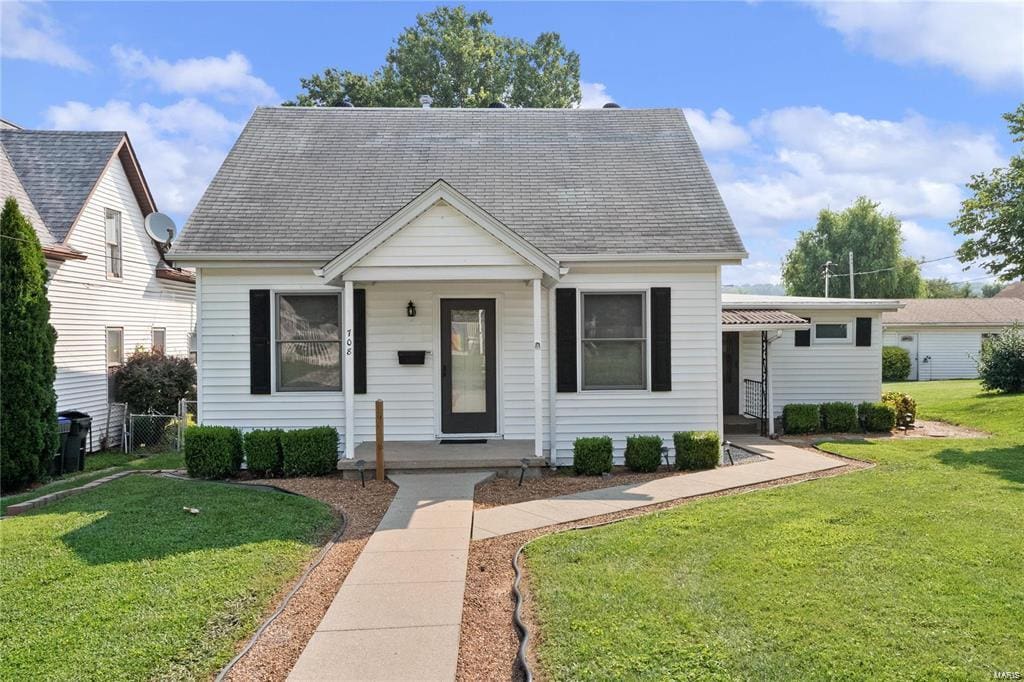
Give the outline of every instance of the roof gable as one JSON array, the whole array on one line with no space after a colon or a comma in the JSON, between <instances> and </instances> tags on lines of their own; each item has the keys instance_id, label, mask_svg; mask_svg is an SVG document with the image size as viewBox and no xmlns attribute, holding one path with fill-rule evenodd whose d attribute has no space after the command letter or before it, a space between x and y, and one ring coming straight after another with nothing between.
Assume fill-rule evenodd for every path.
<instances>
[{"instance_id":1,"label":"roof gable","mask_svg":"<svg viewBox=\"0 0 1024 682\"><path fill-rule=\"evenodd\" d=\"M225 255L240 256L333 255L344 251L428 188L440 177L494 218L549 256L589 254L717 254L733 259L746 253L681 110L374 109L281 107L257 109L183 229L174 251L176 257Z\"/></svg>"},{"instance_id":2,"label":"roof gable","mask_svg":"<svg viewBox=\"0 0 1024 682\"><path fill-rule=\"evenodd\" d=\"M43 224L56 243L64 242L104 172L115 156L122 164L144 216L155 211L156 207L130 144L125 133L101 131L55 131L0 129L0 141L22 186L37 210Z\"/></svg>"},{"instance_id":3,"label":"roof gable","mask_svg":"<svg viewBox=\"0 0 1024 682\"><path fill-rule=\"evenodd\" d=\"M1024 299L1010 298L956 298L954 299L910 299L902 301L905 305L900 311L883 314L883 324L892 326L907 325L970 326L1007 326L1017 322L1024 323Z\"/></svg>"}]
</instances>

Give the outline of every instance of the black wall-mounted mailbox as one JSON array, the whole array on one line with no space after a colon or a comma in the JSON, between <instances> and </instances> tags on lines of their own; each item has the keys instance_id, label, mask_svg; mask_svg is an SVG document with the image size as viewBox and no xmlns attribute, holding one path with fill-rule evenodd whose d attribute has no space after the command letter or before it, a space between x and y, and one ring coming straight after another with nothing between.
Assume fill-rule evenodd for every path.
<instances>
[{"instance_id":1,"label":"black wall-mounted mailbox","mask_svg":"<svg viewBox=\"0 0 1024 682\"><path fill-rule=\"evenodd\" d=\"M427 351L423 350L397 350L399 365L425 365L425 356Z\"/></svg>"}]
</instances>

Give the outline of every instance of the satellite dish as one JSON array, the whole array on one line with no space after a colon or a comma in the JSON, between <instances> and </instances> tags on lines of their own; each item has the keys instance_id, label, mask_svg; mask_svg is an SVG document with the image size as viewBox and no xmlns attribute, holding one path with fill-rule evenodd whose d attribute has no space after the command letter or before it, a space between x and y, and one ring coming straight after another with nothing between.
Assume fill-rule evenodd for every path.
<instances>
[{"instance_id":1,"label":"satellite dish","mask_svg":"<svg viewBox=\"0 0 1024 682\"><path fill-rule=\"evenodd\" d=\"M156 242L160 244L170 243L175 235L176 231L175 223L168 215L159 212L155 212L146 216L144 223L148 235Z\"/></svg>"}]
</instances>

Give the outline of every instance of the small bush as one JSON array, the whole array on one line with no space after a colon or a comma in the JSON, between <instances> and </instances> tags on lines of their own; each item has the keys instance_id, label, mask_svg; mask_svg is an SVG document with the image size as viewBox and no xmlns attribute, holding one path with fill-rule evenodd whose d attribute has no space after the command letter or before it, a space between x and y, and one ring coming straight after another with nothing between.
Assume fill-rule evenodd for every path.
<instances>
[{"instance_id":1,"label":"small bush","mask_svg":"<svg viewBox=\"0 0 1024 682\"><path fill-rule=\"evenodd\" d=\"M178 414L178 404L181 399L196 400L196 368L187 358L167 356L161 353L139 350L132 354L124 365L120 366L112 375L117 400L128 404L132 413Z\"/></svg>"},{"instance_id":2,"label":"small bush","mask_svg":"<svg viewBox=\"0 0 1024 682\"><path fill-rule=\"evenodd\" d=\"M335 470L337 465L338 434L336 428L326 426L282 432L281 437L284 476L308 476L325 475Z\"/></svg>"},{"instance_id":3,"label":"small bush","mask_svg":"<svg viewBox=\"0 0 1024 682\"><path fill-rule=\"evenodd\" d=\"M710 431L698 432L687 431L674 433L673 438L675 450L675 465L678 470L693 470L710 469L716 467L720 460L721 446L717 432Z\"/></svg>"},{"instance_id":4,"label":"small bush","mask_svg":"<svg viewBox=\"0 0 1024 682\"><path fill-rule=\"evenodd\" d=\"M864 429L869 432L889 432L896 426L896 412L892 406L882 402L862 402L858 408L859 418Z\"/></svg>"},{"instance_id":5,"label":"small bush","mask_svg":"<svg viewBox=\"0 0 1024 682\"><path fill-rule=\"evenodd\" d=\"M625 463L630 470L637 472L653 472L657 470L661 463L663 439L659 436L653 435L642 436L638 435L626 438Z\"/></svg>"},{"instance_id":6,"label":"small bush","mask_svg":"<svg viewBox=\"0 0 1024 682\"><path fill-rule=\"evenodd\" d=\"M785 433L792 434L814 433L820 430L820 410L818 404L806 404L793 403L783 406L783 426Z\"/></svg>"},{"instance_id":7,"label":"small bush","mask_svg":"<svg viewBox=\"0 0 1024 682\"><path fill-rule=\"evenodd\" d=\"M235 428L220 426L191 426L185 430L184 445L184 453L187 470L190 477L215 479L231 477L238 472L243 458L243 445L241 433Z\"/></svg>"},{"instance_id":8,"label":"small bush","mask_svg":"<svg viewBox=\"0 0 1024 682\"><path fill-rule=\"evenodd\" d=\"M911 361L909 353L906 349L898 346L883 346L882 351L882 377L883 381L903 381L907 379L910 373L911 367Z\"/></svg>"},{"instance_id":9,"label":"small bush","mask_svg":"<svg viewBox=\"0 0 1024 682\"><path fill-rule=\"evenodd\" d=\"M245 455L248 469L256 475L279 474L283 467L283 460L281 442L281 436L283 432L279 429L253 431L245 434L243 438Z\"/></svg>"},{"instance_id":10,"label":"small bush","mask_svg":"<svg viewBox=\"0 0 1024 682\"><path fill-rule=\"evenodd\" d=\"M983 387L987 389L1013 393L1024 391L1024 331L1018 323L995 338L984 342L977 363L978 371Z\"/></svg>"},{"instance_id":11,"label":"small bush","mask_svg":"<svg viewBox=\"0 0 1024 682\"><path fill-rule=\"evenodd\" d=\"M611 472L613 464L613 443L611 438L606 436L598 437L580 437L575 440L573 452L573 467L576 475L598 475Z\"/></svg>"},{"instance_id":12,"label":"small bush","mask_svg":"<svg viewBox=\"0 0 1024 682\"><path fill-rule=\"evenodd\" d=\"M913 424L916 420L916 401L908 394L895 391L891 391L882 394L882 402L891 406L895 410L897 424L903 425L904 423L907 425Z\"/></svg>"},{"instance_id":13,"label":"small bush","mask_svg":"<svg viewBox=\"0 0 1024 682\"><path fill-rule=\"evenodd\" d=\"M851 403L841 402L828 402L820 405L819 410L824 431L834 433L850 432L857 430L858 426L857 408Z\"/></svg>"}]
</instances>

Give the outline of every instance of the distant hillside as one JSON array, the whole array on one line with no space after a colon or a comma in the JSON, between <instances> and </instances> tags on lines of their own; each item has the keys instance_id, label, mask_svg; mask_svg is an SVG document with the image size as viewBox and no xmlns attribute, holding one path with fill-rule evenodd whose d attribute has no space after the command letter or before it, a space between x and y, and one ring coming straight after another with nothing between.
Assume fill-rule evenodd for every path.
<instances>
[{"instance_id":1,"label":"distant hillside","mask_svg":"<svg viewBox=\"0 0 1024 682\"><path fill-rule=\"evenodd\" d=\"M722 288L723 293L744 294L771 295L785 295L785 288L780 284L760 283L762 284L755 284L725 285Z\"/></svg>"}]
</instances>

